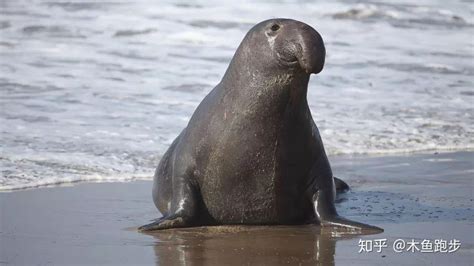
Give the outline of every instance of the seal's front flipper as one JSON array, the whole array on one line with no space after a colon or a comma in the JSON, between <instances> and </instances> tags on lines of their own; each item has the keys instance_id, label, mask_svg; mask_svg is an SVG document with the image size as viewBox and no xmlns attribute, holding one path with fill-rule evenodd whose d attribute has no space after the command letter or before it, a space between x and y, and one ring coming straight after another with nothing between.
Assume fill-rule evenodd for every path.
<instances>
[{"instance_id":1,"label":"seal's front flipper","mask_svg":"<svg viewBox=\"0 0 474 266\"><path fill-rule=\"evenodd\" d=\"M384 231L381 228L357 222L344 218L338 215L336 209L334 205L334 193L323 190L319 190L313 195L313 199L316 216L321 226L326 227L337 227L344 228L350 231L359 233L380 233Z\"/></svg>"},{"instance_id":2,"label":"seal's front flipper","mask_svg":"<svg viewBox=\"0 0 474 266\"><path fill-rule=\"evenodd\" d=\"M190 177L184 175L182 176L174 176L172 180L172 187L169 189L172 191L171 200L162 205L168 205L168 208L161 210L164 216L151 223L138 228L139 231L143 231L160 230L173 228L188 227L196 225L197 221L197 217L199 213L198 209L200 205L198 204L199 200L196 192L196 188L190 183Z\"/></svg>"},{"instance_id":3,"label":"seal's front flipper","mask_svg":"<svg viewBox=\"0 0 474 266\"><path fill-rule=\"evenodd\" d=\"M342 193L348 191L350 188L348 184L342 180L336 177L334 177L334 181L337 193Z\"/></svg>"},{"instance_id":4,"label":"seal's front flipper","mask_svg":"<svg viewBox=\"0 0 474 266\"><path fill-rule=\"evenodd\" d=\"M190 226L190 223L183 217L181 217L177 215L172 215L170 216L162 217L158 219L152 223L145 225L142 226L137 229L140 231L147 231L158 230L174 228L185 227Z\"/></svg>"},{"instance_id":5,"label":"seal's front flipper","mask_svg":"<svg viewBox=\"0 0 474 266\"><path fill-rule=\"evenodd\" d=\"M321 220L321 226L326 227L338 227L347 229L350 231L365 233L380 233L384 231L383 229L378 227L350 220L345 218L338 215L333 216L327 217Z\"/></svg>"}]
</instances>

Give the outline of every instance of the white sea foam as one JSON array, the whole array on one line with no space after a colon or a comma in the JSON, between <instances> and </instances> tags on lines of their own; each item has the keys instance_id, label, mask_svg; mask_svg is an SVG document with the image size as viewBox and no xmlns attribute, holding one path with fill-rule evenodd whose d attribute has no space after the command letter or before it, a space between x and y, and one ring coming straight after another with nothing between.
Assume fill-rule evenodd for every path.
<instances>
[{"instance_id":1,"label":"white sea foam","mask_svg":"<svg viewBox=\"0 0 474 266\"><path fill-rule=\"evenodd\" d=\"M23 189L30 189L43 187L58 186L67 186L71 184L82 182L94 182L98 183L115 182L127 182L139 180L149 180L151 179L149 175L135 176L125 175L119 176L121 175L111 176L94 175L90 175L77 177L65 177L61 178L53 177L39 178L31 181L27 183L16 183L0 187L0 192L5 192L18 190Z\"/></svg>"},{"instance_id":2,"label":"white sea foam","mask_svg":"<svg viewBox=\"0 0 474 266\"><path fill-rule=\"evenodd\" d=\"M356 4L342 2L244 2L206 1L153 3L149 1L111 2L83 5L60 1L8 1L3 4L0 22L0 80L1 168L0 187L1 191L86 181L91 182L128 181L138 179L151 179L160 157L186 124L199 102L219 81L240 41L253 24L272 17L289 17L307 22L320 32L326 43L327 63L323 72L311 79L307 98L329 155L360 154L382 154L474 150L473 66L472 33L472 7L461 0L440 3L396 0L382 3Z\"/></svg>"}]
</instances>

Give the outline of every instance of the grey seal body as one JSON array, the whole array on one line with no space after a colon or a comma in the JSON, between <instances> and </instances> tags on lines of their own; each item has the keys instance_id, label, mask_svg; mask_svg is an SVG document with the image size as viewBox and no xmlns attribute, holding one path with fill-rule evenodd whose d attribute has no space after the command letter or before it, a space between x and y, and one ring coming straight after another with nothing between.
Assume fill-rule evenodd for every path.
<instances>
[{"instance_id":1,"label":"grey seal body","mask_svg":"<svg viewBox=\"0 0 474 266\"><path fill-rule=\"evenodd\" d=\"M204 99L197 108L186 127L171 145L161 160L154 177L153 200L163 217L150 224L140 227L143 231L182 227L225 224L297 224L317 223L324 225L348 227L352 229L377 228L338 217L334 204L336 189L335 181L319 132L312 118L306 97L310 73L317 74L323 69L325 57L325 48L322 38L313 28L301 22L288 19L273 19L259 23L249 31L237 50L222 80ZM340 186L347 186L344 182L335 179Z\"/></svg>"}]
</instances>

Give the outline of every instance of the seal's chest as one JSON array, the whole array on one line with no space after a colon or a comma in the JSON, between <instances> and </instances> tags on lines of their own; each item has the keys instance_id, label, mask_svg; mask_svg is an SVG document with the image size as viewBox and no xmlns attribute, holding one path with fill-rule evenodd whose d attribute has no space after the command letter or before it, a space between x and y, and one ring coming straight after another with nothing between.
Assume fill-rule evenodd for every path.
<instances>
[{"instance_id":1,"label":"seal's chest","mask_svg":"<svg viewBox=\"0 0 474 266\"><path fill-rule=\"evenodd\" d=\"M293 222L302 218L307 211L304 207L303 193L298 193L296 188L284 189L280 187L281 183L272 178L254 176L250 178L241 178L238 182L232 183L218 184L210 191L210 187L206 186L207 189L202 189L202 193L203 201L210 215L217 221L221 223L269 224L284 221Z\"/></svg>"}]
</instances>

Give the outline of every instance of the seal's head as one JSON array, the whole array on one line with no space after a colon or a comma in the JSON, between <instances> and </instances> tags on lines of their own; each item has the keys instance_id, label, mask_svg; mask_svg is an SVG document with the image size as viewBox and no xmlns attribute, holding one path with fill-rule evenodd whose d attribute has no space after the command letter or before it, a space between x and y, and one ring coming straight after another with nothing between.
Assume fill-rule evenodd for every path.
<instances>
[{"instance_id":1,"label":"seal's head","mask_svg":"<svg viewBox=\"0 0 474 266\"><path fill-rule=\"evenodd\" d=\"M254 26L247 34L238 49L230 65L237 64L242 76L242 70L247 69L248 73L253 72L254 76L256 72L264 74L268 77L272 73L281 74L282 71L287 73L296 71L308 74L321 72L323 68L325 60L325 47L322 38L318 32L310 26L302 22L289 19L271 19L262 22Z\"/></svg>"},{"instance_id":2,"label":"seal's head","mask_svg":"<svg viewBox=\"0 0 474 266\"><path fill-rule=\"evenodd\" d=\"M259 24L258 32L263 32L272 51L275 58L283 65L290 66L297 65L305 72L309 74L311 73L318 74L323 68L325 60L325 48L322 38L319 33L310 26L304 23L298 21L287 19L272 19Z\"/></svg>"}]
</instances>

